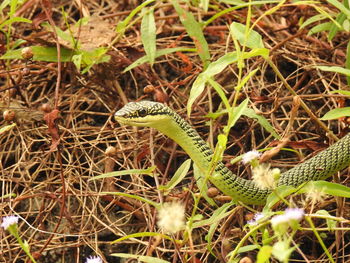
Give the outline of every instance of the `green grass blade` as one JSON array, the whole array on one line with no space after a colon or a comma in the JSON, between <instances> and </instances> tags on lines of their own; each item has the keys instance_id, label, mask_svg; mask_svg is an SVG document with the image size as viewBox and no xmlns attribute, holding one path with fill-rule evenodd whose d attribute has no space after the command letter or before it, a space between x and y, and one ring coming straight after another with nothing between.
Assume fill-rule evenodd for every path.
<instances>
[{"instance_id":1,"label":"green grass blade","mask_svg":"<svg viewBox=\"0 0 350 263\"><path fill-rule=\"evenodd\" d=\"M186 176L190 168L191 164L191 159L189 159L184 162L181 165L177 170L174 175L171 179L167 184L163 186L159 186L158 190L164 191L164 194L167 195L177 184L181 182L184 177Z\"/></svg>"},{"instance_id":2,"label":"green grass blade","mask_svg":"<svg viewBox=\"0 0 350 263\"><path fill-rule=\"evenodd\" d=\"M257 32L251 29L249 30L247 35L246 32L247 30L246 25L240 24L242 23L232 22L230 26L230 32L233 36L236 40L237 39L242 46L246 46L252 49L259 48L264 48L264 45L262 40L262 36Z\"/></svg>"},{"instance_id":3,"label":"green grass blade","mask_svg":"<svg viewBox=\"0 0 350 263\"><path fill-rule=\"evenodd\" d=\"M296 192L297 190L298 189L291 186L283 185L280 186L278 186L267 198L267 199L266 203L263 209L263 212L267 212L271 211L271 209L277 202L281 201L281 198L284 198L289 195Z\"/></svg>"},{"instance_id":4,"label":"green grass blade","mask_svg":"<svg viewBox=\"0 0 350 263\"><path fill-rule=\"evenodd\" d=\"M12 128L16 126L16 123L12 123L14 124L7 125L3 127L0 128L0 134L4 133L12 129Z\"/></svg>"},{"instance_id":5,"label":"green grass blade","mask_svg":"<svg viewBox=\"0 0 350 263\"><path fill-rule=\"evenodd\" d=\"M350 198L350 188L344 185L321 180L319 181L311 181L305 184L298 192L299 193L309 193L315 190L329 195L342 197L349 198Z\"/></svg>"},{"instance_id":6,"label":"green grass blade","mask_svg":"<svg viewBox=\"0 0 350 263\"><path fill-rule=\"evenodd\" d=\"M226 110L229 110L231 107L227 98L221 85L215 81L211 78L209 78L208 81L218 94L219 95L221 100L225 106Z\"/></svg>"},{"instance_id":7,"label":"green grass blade","mask_svg":"<svg viewBox=\"0 0 350 263\"><path fill-rule=\"evenodd\" d=\"M201 94L204 90L206 82L213 76L219 73L224 70L227 66L235 62L237 62L237 53L235 52L229 52L214 62L210 63L205 71L198 75L198 76L194 82L191 89L190 94L187 105L187 110L188 116L190 115L192 106L194 102Z\"/></svg>"},{"instance_id":8,"label":"green grass blade","mask_svg":"<svg viewBox=\"0 0 350 263\"><path fill-rule=\"evenodd\" d=\"M350 40L347 45L346 56L346 60L345 65L346 69L350 70ZM347 83L349 87L350 85L350 76L345 77L347 78Z\"/></svg>"},{"instance_id":9,"label":"green grass blade","mask_svg":"<svg viewBox=\"0 0 350 263\"><path fill-rule=\"evenodd\" d=\"M336 90L328 92L331 93L338 93L343 95L350 96L350 91L342 90Z\"/></svg>"},{"instance_id":10,"label":"green grass blade","mask_svg":"<svg viewBox=\"0 0 350 263\"><path fill-rule=\"evenodd\" d=\"M307 35L310 36L310 35L325 31L329 31L332 26L332 23L330 22L324 22L326 23L322 23L315 26L310 29Z\"/></svg>"},{"instance_id":11,"label":"green grass blade","mask_svg":"<svg viewBox=\"0 0 350 263\"><path fill-rule=\"evenodd\" d=\"M201 171L198 167L197 165L193 164L193 171L195 180L198 187L199 190L200 188L200 192L202 196L210 205L215 206L216 206L216 204L214 200L207 195L208 189L207 185L207 181L205 178L205 171Z\"/></svg>"},{"instance_id":12,"label":"green grass blade","mask_svg":"<svg viewBox=\"0 0 350 263\"><path fill-rule=\"evenodd\" d=\"M143 17L141 24L141 38L147 58L151 65L152 67L154 63L156 55L156 29L155 20L154 16L153 9L151 9L146 11Z\"/></svg>"},{"instance_id":13,"label":"green grass blade","mask_svg":"<svg viewBox=\"0 0 350 263\"><path fill-rule=\"evenodd\" d=\"M340 118L346 116L350 116L350 107L344 107L342 108L338 108L331 110L324 115L320 120L331 120Z\"/></svg>"},{"instance_id":14,"label":"green grass blade","mask_svg":"<svg viewBox=\"0 0 350 263\"><path fill-rule=\"evenodd\" d=\"M242 116L243 112L247 109L249 100L247 97L243 102L241 102L239 106L231 108L229 112L229 119L227 124L228 125L224 127L224 133L228 134L229 130L235 125L238 119Z\"/></svg>"},{"instance_id":15,"label":"green grass blade","mask_svg":"<svg viewBox=\"0 0 350 263\"><path fill-rule=\"evenodd\" d=\"M265 117L261 115L258 115L254 110L250 108L246 108L242 114L250 118L256 119L261 126L273 136L277 139L280 139L280 137Z\"/></svg>"},{"instance_id":16,"label":"green grass blade","mask_svg":"<svg viewBox=\"0 0 350 263\"><path fill-rule=\"evenodd\" d=\"M13 17L13 18L6 20L2 23L0 25L0 29L5 26L7 25L11 25L13 23L17 22L32 23L32 21L28 19L20 17Z\"/></svg>"},{"instance_id":17,"label":"green grass blade","mask_svg":"<svg viewBox=\"0 0 350 263\"><path fill-rule=\"evenodd\" d=\"M196 50L192 48L180 47L176 47L178 48L170 48L158 50L156 50L155 57L156 58L169 54L177 52L195 52ZM147 56L143 56L135 61L130 65L126 68L124 69L123 73L124 73L133 69L136 67L149 61Z\"/></svg>"},{"instance_id":18,"label":"green grass blade","mask_svg":"<svg viewBox=\"0 0 350 263\"><path fill-rule=\"evenodd\" d=\"M350 76L350 69L342 68L344 67L334 66L316 66L314 67L323 71L339 73L347 76Z\"/></svg>"},{"instance_id":19,"label":"green grass blade","mask_svg":"<svg viewBox=\"0 0 350 263\"><path fill-rule=\"evenodd\" d=\"M154 170L156 169L156 166L152 166L146 169L133 169L118 171L111 172L99 175L100 176L95 176L89 179L88 181L98 180L99 179L113 177L121 176L126 175L134 175L141 174L152 175Z\"/></svg>"},{"instance_id":20,"label":"green grass blade","mask_svg":"<svg viewBox=\"0 0 350 263\"><path fill-rule=\"evenodd\" d=\"M184 26L189 36L192 38L197 49L198 54L202 61L205 69L208 64L210 60L210 56L208 44L205 38L202 30L202 26L197 22L192 13L188 12L182 8L179 4L177 0L173 0L172 3L176 11L179 16L181 22Z\"/></svg>"},{"instance_id":21,"label":"green grass blade","mask_svg":"<svg viewBox=\"0 0 350 263\"><path fill-rule=\"evenodd\" d=\"M55 47L54 47L32 46L31 48L34 55L32 59L32 60L36 61L57 62L58 62L57 57L57 51L56 47ZM20 49L12 50L7 51L4 55L0 57L0 59L23 59L21 52L23 48ZM70 62L73 55L75 54L74 51L61 47L61 62Z\"/></svg>"},{"instance_id":22,"label":"green grass blade","mask_svg":"<svg viewBox=\"0 0 350 263\"><path fill-rule=\"evenodd\" d=\"M120 34L121 35L123 35L126 29L134 16L146 6L151 3L155 1L156 0L149 0L144 2L138 6L133 10L130 13L124 20L119 23L118 24L116 28L116 32Z\"/></svg>"},{"instance_id":23,"label":"green grass blade","mask_svg":"<svg viewBox=\"0 0 350 263\"><path fill-rule=\"evenodd\" d=\"M349 20L350 17L350 10L343 5L342 3L337 0L327 0L327 2L331 4L337 8L348 17ZM344 0L346 1L348 0Z\"/></svg>"}]
</instances>

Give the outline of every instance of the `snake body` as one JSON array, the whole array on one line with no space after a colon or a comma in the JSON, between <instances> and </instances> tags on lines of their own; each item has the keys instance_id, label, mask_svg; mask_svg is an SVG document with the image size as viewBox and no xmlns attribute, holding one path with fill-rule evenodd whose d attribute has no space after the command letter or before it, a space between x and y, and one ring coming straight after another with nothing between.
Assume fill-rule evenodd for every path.
<instances>
[{"instance_id":1,"label":"snake body","mask_svg":"<svg viewBox=\"0 0 350 263\"><path fill-rule=\"evenodd\" d=\"M205 174L208 169L210 169L210 164L213 157L213 152L209 146L191 126L188 122L187 122L171 109L163 104L149 101L142 101L138 102L130 102L114 114L115 119L122 124L127 125L147 127L151 127L156 129L173 140L182 147L194 162L199 169ZM340 140L315 156L287 171L282 174L278 181L278 185L288 185L296 187L305 182L324 179L345 168L350 164L350 133ZM258 187L254 181L239 177L231 172L222 162L218 162L215 167L213 173L209 176L209 180L220 190L225 194L230 196L236 201L240 201L247 204L264 204L271 190Z\"/></svg>"}]
</instances>

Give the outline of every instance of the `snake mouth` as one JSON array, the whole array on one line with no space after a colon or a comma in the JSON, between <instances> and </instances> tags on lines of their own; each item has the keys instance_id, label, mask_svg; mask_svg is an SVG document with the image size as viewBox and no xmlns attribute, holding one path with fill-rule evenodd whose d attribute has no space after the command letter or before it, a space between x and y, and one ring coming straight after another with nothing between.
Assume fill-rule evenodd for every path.
<instances>
[{"instance_id":1,"label":"snake mouth","mask_svg":"<svg viewBox=\"0 0 350 263\"><path fill-rule=\"evenodd\" d=\"M142 126L146 126L149 125L149 122L135 119L127 119L123 117L119 116L114 116L114 119L121 124L126 125Z\"/></svg>"}]
</instances>

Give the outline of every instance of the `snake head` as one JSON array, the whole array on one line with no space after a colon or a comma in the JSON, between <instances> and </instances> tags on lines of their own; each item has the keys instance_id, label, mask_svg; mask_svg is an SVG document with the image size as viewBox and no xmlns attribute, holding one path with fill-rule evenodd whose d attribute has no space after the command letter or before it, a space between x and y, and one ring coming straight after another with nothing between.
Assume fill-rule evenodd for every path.
<instances>
[{"instance_id":1,"label":"snake head","mask_svg":"<svg viewBox=\"0 0 350 263\"><path fill-rule=\"evenodd\" d=\"M163 120L167 120L171 118L171 111L168 107L161 103L149 101L141 101L139 102L130 102L126 104L126 105L116 112L114 116L115 120L122 124L127 125L149 127L155 127L161 124Z\"/></svg>"}]
</instances>

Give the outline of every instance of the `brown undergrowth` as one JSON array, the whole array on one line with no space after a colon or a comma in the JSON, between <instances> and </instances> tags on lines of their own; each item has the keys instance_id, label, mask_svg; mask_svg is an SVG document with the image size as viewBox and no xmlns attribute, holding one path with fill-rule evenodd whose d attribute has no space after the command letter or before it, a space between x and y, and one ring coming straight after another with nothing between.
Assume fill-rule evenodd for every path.
<instances>
[{"instance_id":1,"label":"brown undergrowth","mask_svg":"<svg viewBox=\"0 0 350 263\"><path fill-rule=\"evenodd\" d=\"M213 236L212 253L208 251L205 238L209 225L192 231L191 243L177 244L149 237L130 239L111 245L110 241L137 232L156 232L156 211L150 205L128 198L100 194L104 191L116 191L141 196L159 203L165 200L178 200L186 204L186 213L191 214L193 203L191 191L198 192L191 172L166 198L156 187L167 182L187 156L175 143L152 130L121 127L112 120L113 113L127 102L144 99L165 102L184 117L189 91L194 80L202 70L203 66L196 53L177 52L158 58L152 68L146 63L124 74L123 69L144 54L140 38L140 23L135 23L109 49L110 61L93 66L88 73L82 74L70 63L53 63L22 59L0 61L0 109L3 114L1 126L16 122L16 127L0 135L1 217L15 213L21 217L19 229L38 262L83 262L87 256L97 254L107 262L122 262L109 254L119 252L153 256L173 262L225 262L225 257L244 235L243 227L253 213L238 205L218 226ZM255 29L262 35L265 46L271 51L271 58L302 101L319 117L332 109L348 105L347 97L329 93L347 86L345 77L317 70L311 65L344 65L349 33L340 33L330 44L324 33L308 36L306 30L298 30L298 18L316 15L314 8L286 5L261 20ZM247 60L245 73L259 67L258 73L248 82L239 99L249 98L255 111L266 118L282 138L291 138L284 146L295 149L299 154L297 159L295 153L281 152L270 161L272 166L286 171L334 142L320 126L312 120L262 57ZM68 22L73 23L83 16L93 15L113 28L138 5L138 1L56 1L51 3L29 0L17 14L37 22L33 25L20 23L14 24L10 43L23 38L31 45L56 45L56 35L39 25L49 13L53 23L62 29L67 29L60 7L64 8L68 15ZM253 119L241 118L231 131L224 160L233 172L250 179L250 171L241 164L229 165L229 160L252 149L258 149L280 145ZM156 2L157 49L184 46L194 48L194 43L188 36L171 4L167 2ZM208 88L196 102L189 120L213 148L217 137L226 121L223 116L212 122L205 115L216 110L221 101L217 94ZM233 20L245 24L247 9L243 8L229 13L217 19L204 30L213 61L234 48L230 41L228 26ZM312 232L306 230L297 234L294 241L300 246L293 257L297 260L313 262L328 262ZM345 231L327 232L324 241L336 262L349 262L349 233ZM1 230L0 262L26 262L26 257L14 239L6 232ZM325 209L334 216L349 218L349 201L341 198L330 197L315 205L318 209ZM87 181L92 177L111 171L146 168L157 165L155 177L145 175L123 176L112 179ZM225 89L227 97L233 98L237 71L236 65L232 64L215 78ZM82 31L80 37L87 42L97 41L96 45L110 44L110 35L103 31ZM340 137L347 133L348 119L327 122L327 127ZM197 212L209 218L215 209L202 198ZM192 6L191 11L203 20L217 13L213 9L206 12ZM332 180L349 186L348 170L334 176ZM253 7L253 20L272 6ZM1 53L6 51L6 38L1 36ZM219 196L216 200L220 206L227 198ZM324 221L314 223L319 227L324 227ZM226 4L215 3L222 10ZM246 254L255 259L254 251Z\"/></svg>"}]
</instances>

